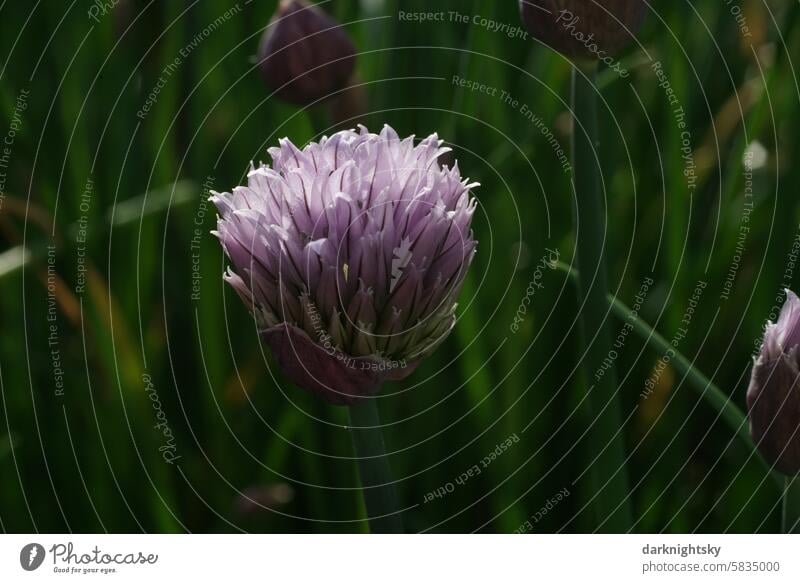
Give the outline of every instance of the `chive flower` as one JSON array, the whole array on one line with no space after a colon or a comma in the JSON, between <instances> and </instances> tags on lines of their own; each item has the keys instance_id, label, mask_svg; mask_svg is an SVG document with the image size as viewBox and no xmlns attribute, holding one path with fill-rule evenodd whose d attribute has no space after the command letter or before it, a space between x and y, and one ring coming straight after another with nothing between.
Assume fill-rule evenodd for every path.
<instances>
[{"instance_id":1,"label":"chive flower","mask_svg":"<svg viewBox=\"0 0 800 583\"><path fill-rule=\"evenodd\" d=\"M800 375L800 299L791 291L786 289L787 297L777 322L767 324L759 355L755 361L747 394L747 402L751 436L765 460L786 475L793 476L800 472L800 387L797 382Z\"/></svg>"},{"instance_id":2,"label":"chive flower","mask_svg":"<svg viewBox=\"0 0 800 583\"><path fill-rule=\"evenodd\" d=\"M477 246L469 226L477 204L470 191L478 185L461 178L457 163L451 168L439 164L438 158L449 151L435 133L415 145L413 135L402 140L388 124L378 135L363 128L338 132L299 149L288 138L269 150L273 165L251 166L246 186L235 187L231 193L211 193L219 214L216 234L231 264L224 277L252 312L262 339L269 346L286 377L300 387L316 393L333 403L351 405L360 397L375 395L384 381L404 378L445 339L455 324L456 299Z\"/></svg>"}]
</instances>

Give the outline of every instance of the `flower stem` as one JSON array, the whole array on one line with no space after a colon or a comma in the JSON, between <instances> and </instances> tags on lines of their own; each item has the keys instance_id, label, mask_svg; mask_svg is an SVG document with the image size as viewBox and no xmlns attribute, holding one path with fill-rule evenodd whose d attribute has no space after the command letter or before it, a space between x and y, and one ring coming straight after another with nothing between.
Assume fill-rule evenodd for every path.
<instances>
[{"instance_id":1,"label":"flower stem","mask_svg":"<svg viewBox=\"0 0 800 583\"><path fill-rule=\"evenodd\" d=\"M672 352L670 363L677 373L684 376L689 386L713 408L717 411L720 417L739 438L738 443L746 447L750 456L760 462L770 477L779 488L784 488L784 482L781 475L772 470L770 466L758 452L749 434L747 420L744 414L726 394L707 377L667 340L637 315L632 319L633 310L620 300L609 294L607 300L613 311L620 321L629 323L637 335L655 351L664 354ZM576 283L578 280L578 272L562 262L558 262L556 268L568 274Z\"/></svg>"},{"instance_id":2,"label":"flower stem","mask_svg":"<svg viewBox=\"0 0 800 583\"><path fill-rule=\"evenodd\" d=\"M606 215L600 188L601 178L597 156L597 90L594 84L596 76L596 63L573 67L572 78L572 108L575 122L572 134L572 160L574 176L576 248L577 264L581 274L578 278L578 293L584 304L580 314L583 337L586 344L586 356L582 364L587 372L598 369L612 349L607 324L609 308L606 298L607 286L604 256ZM610 532L626 532L631 528L632 520L620 409L616 395L617 389L616 376L613 366L589 389L588 399L589 407L594 420L588 443L592 466L590 476L594 498L595 520Z\"/></svg>"},{"instance_id":3,"label":"flower stem","mask_svg":"<svg viewBox=\"0 0 800 583\"><path fill-rule=\"evenodd\" d=\"M785 484L783 496L783 504L782 527L783 532L787 534L800 534L800 477L794 476L785 478Z\"/></svg>"},{"instance_id":4,"label":"flower stem","mask_svg":"<svg viewBox=\"0 0 800 583\"><path fill-rule=\"evenodd\" d=\"M363 495L371 533L403 533L403 527L391 472L386 453L377 407L376 399L369 398L349 408L350 430L357 459Z\"/></svg>"}]
</instances>

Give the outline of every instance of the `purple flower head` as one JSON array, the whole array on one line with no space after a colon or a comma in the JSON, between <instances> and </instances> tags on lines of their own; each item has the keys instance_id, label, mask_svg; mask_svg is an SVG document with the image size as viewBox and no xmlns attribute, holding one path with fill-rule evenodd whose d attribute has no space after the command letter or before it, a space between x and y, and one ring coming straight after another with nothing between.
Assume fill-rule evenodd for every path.
<instances>
[{"instance_id":1,"label":"purple flower head","mask_svg":"<svg viewBox=\"0 0 800 583\"><path fill-rule=\"evenodd\" d=\"M791 291L786 289L787 298L776 323L769 323L766 328L760 353L754 364L750 383L747 393L747 401L751 435L763 457L777 469L787 475L794 475L800 472L800 385L798 381L800 374L800 299Z\"/></svg>"},{"instance_id":2,"label":"purple flower head","mask_svg":"<svg viewBox=\"0 0 800 583\"><path fill-rule=\"evenodd\" d=\"M435 133L414 146L414 136L402 139L387 125L378 136L361 126L359 131L342 131L299 149L287 138L270 151L273 164L250 169L247 186L236 187L232 193L212 194L220 216L216 233L232 265L225 277L252 312L263 340L269 345L285 375L296 384L339 404L352 404L358 397L375 394L385 380L402 379L448 335L455 322L456 299L477 246L469 228L476 204L469 190L478 185L461 178L457 163L452 169L438 164L438 157L449 151Z\"/></svg>"}]
</instances>

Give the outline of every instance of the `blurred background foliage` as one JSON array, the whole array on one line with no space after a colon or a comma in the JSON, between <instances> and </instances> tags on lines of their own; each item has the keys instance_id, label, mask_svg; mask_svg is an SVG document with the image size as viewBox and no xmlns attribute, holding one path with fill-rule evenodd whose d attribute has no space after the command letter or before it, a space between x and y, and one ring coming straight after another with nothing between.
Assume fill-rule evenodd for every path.
<instances>
[{"instance_id":1,"label":"blurred background foliage","mask_svg":"<svg viewBox=\"0 0 800 583\"><path fill-rule=\"evenodd\" d=\"M220 280L225 258L211 234L216 216L206 192L240 185L249 164L284 135L301 144L330 129L318 115L269 99L253 62L260 36L274 10L275 1L164 2L124 0L92 21L89 1L0 3L0 137L13 133L0 210L0 419L0 525L4 531L349 532L366 529L344 410L328 406L284 382L239 300ZM546 270L518 333L510 327L547 248L570 264L574 240L570 183L547 137L519 112L523 103L543 121L566 151L569 143L569 62L530 39L514 38L471 21L473 15L518 26L516 1L333 0L324 5L348 29L360 51L358 73L367 90L370 113L356 120L376 130L388 122L402 135L438 133L451 144L464 174L482 183L474 228L481 246L462 296L457 327L446 343L405 382L387 385L380 406L408 529L438 532L512 532L565 487L571 494L532 526L534 531L592 531L584 432L591 421L581 405L589 380L577 371L576 294L563 272ZM612 291L630 306L646 277L655 280L639 314L670 340L677 333L698 281L708 282L679 348L742 408L752 354L784 286L793 283L786 261L798 232L798 82L792 59L799 51L798 2L735 0L747 26L746 36L727 2L658 2L633 47L620 56L631 77L602 73L601 161L608 204L607 245ZM631 334L617 356L637 532L778 531L778 490L748 449L737 447L733 430L669 367L646 400L639 396L660 355ZM681 132L651 62L660 60L686 116L697 188L688 190ZM520 440L482 472L442 498L425 503L425 495L455 480L514 433ZM403 23L397 11L459 11L470 22ZM453 74L508 92L520 105L453 86ZM754 206L743 245L740 238L747 180L745 150L751 153ZM742 254L728 300L720 297L737 254ZM164 81L148 112L138 116L161 77ZM172 432L168 444L157 411ZM178 459L164 463L165 444Z\"/></svg>"}]
</instances>

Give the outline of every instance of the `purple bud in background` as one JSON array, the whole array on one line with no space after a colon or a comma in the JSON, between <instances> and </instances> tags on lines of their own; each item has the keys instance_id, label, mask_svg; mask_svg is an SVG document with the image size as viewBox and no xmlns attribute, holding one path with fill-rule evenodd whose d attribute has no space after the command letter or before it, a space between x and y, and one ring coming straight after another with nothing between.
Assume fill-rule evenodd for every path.
<instances>
[{"instance_id":1,"label":"purple bud in background","mask_svg":"<svg viewBox=\"0 0 800 583\"><path fill-rule=\"evenodd\" d=\"M435 133L415 145L413 136L401 140L389 125L377 136L360 125L360 131L344 130L300 150L286 138L270 151L272 166L263 165L250 171L247 186L211 196L220 214L216 233L232 265L225 277L254 315L263 340L270 347L285 375L294 383L338 404L352 404L359 396L375 395L384 381L403 379L448 335L455 322L456 299L476 249L470 226L476 203L469 190L478 185L461 178L457 163L452 169L438 164L438 158L448 150Z\"/></svg>"},{"instance_id":2,"label":"purple bud in background","mask_svg":"<svg viewBox=\"0 0 800 583\"><path fill-rule=\"evenodd\" d=\"M259 50L259 63L263 79L269 88L280 98L298 105L307 105L345 87L354 70L357 51L344 29L333 19L320 9L304 0L282 0L270 24L263 35Z\"/></svg>"},{"instance_id":3,"label":"purple bud in background","mask_svg":"<svg viewBox=\"0 0 800 583\"><path fill-rule=\"evenodd\" d=\"M786 289L787 298L776 323L768 323L760 353L754 364L750 383L747 393L747 402L751 435L763 457L778 470L792 477L800 472L800 387L797 380L800 375L800 356L797 351L800 340L800 299L791 291Z\"/></svg>"},{"instance_id":4,"label":"purple bud in background","mask_svg":"<svg viewBox=\"0 0 800 583\"><path fill-rule=\"evenodd\" d=\"M612 56L631 41L641 25L645 15L646 3L642 0L520 0L520 9L523 22L531 34L543 43L567 56L601 60Z\"/></svg>"}]
</instances>

